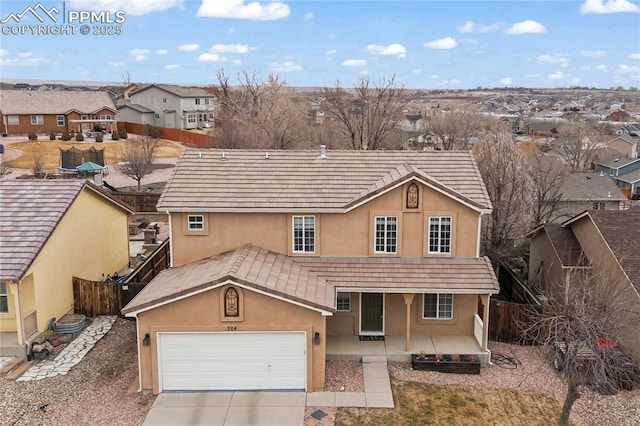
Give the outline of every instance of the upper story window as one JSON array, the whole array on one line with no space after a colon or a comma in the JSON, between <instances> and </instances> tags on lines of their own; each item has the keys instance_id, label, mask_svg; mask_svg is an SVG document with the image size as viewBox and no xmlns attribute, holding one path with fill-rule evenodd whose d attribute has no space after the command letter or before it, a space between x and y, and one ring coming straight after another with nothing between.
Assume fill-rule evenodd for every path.
<instances>
[{"instance_id":1,"label":"upper story window","mask_svg":"<svg viewBox=\"0 0 640 426\"><path fill-rule=\"evenodd\" d=\"M42 115L31 115L31 124L34 125L40 125L44 124L44 120Z\"/></svg>"},{"instance_id":2,"label":"upper story window","mask_svg":"<svg viewBox=\"0 0 640 426\"><path fill-rule=\"evenodd\" d=\"M57 115L57 126L62 127L65 125L65 116L63 115Z\"/></svg>"},{"instance_id":3,"label":"upper story window","mask_svg":"<svg viewBox=\"0 0 640 426\"><path fill-rule=\"evenodd\" d=\"M19 125L19 116L15 115L9 115L8 118L8 125Z\"/></svg>"},{"instance_id":4,"label":"upper story window","mask_svg":"<svg viewBox=\"0 0 640 426\"><path fill-rule=\"evenodd\" d=\"M202 215L189 215L187 219L187 227L189 231L197 231L204 230L204 216Z\"/></svg>"},{"instance_id":5,"label":"upper story window","mask_svg":"<svg viewBox=\"0 0 640 426\"><path fill-rule=\"evenodd\" d=\"M397 237L398 231L397 216L375 216L375 253L397 253Z\"/></svg>"},{"instance_id":6,"label":"upper story window","mask_svg":"<svg viewBox=\"0 0 640 426\"><path fill-rule=\"evenodd\" d=\"M4 282L0 282L0 313L8 313L8 299L7 284Z\"/></svg>"},{"instance_id":7,"label":"upper story window","mask_svg":"<svg viewBox=\"0 0 640 426\"><path fill-rule=\"evenodd\" d=\"M336 310L339 311L350 311L351 309L351 302L350 298L351 294L350 293L342 292L338 292L336 298Z\"/></svg>"},{"instance_id":8,"label":"upper story window","mask_svg":"<svg viewBox=\"0 0 640 426\"><path fill-rule=\"evenodd\" d=\"M453 319L453 294L444 294L424 294L423 305L423 319Z\"/></svg>"},{"instance_id":9,"label":"upper story window","mask_svg":"<svg viewBox=\"0 0 640 426\"><path fill-rule=\"evenodd\" d=\"M452 217L429 217L429 242L428 253L451 253L451 243L452 221Z\"/></svg>"},{"instance_id":10,"label":"upper story window","mask_svg":"<svg viewBox=\"0 0 640 426\"><path fill-rule=\"evenodd\" d=\"M162 98L162 103L167 103L167 98Z\"/></svg>"},{"instance_id":11,"label":"upper story window","mask_svg":"<svg viewBox=\"0 0 640 426\"><path fill-rule=\"evenodd\" d=\"M196 98L195 100L195 104L198 105L202 104L201 103L201 99L200 98Z\"/></svg>"},{"instance_id":12,"label":"upper story window","mask_svg":"<svg viewBox=\"0 0 640 426\"><path fill-rule=\"evenodd\" d=\"M606 210L606 202L595 202L594 201L592 210Z\"/></svg>"},{"instance_id":13,"label":"upper story window","mask_svg":"<svg viewBox=\"0 0 640 426\"><path fill-rule=\"evenodd\" d=\"M311 253L315 252L315 216L293 216L293 252L302 252Z\"/></svg>"}]
</instances>

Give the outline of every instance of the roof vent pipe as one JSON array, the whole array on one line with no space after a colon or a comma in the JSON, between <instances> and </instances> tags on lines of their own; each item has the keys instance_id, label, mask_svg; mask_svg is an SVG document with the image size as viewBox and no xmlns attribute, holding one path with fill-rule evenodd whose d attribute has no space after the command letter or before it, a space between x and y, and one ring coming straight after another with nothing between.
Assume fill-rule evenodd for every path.
<instances>
[{"instance_id":1,"label":"roof vent pipe","mask_svg":"<svg viewBox=\"0 0 640 426\"><path fill-rule=\"evenodd\" d=\"M604 176L604 173L602 169L600 172L600 176Z\"/></svg>"},{"instance_id":2,"label":"roof vent pipe","mask_svg":"<svg viewBox=\"0 0 640 426\"><path fill-rule=\"evenodd\" d=\"M267 160L269 160L269 153L267 152L266 151L264 159Z\"/></svg>"},{"instance_id":3,"label":"roof vent pipe","mask_svg":"<svg viewBox=\"0 0 640 426\"><path fill-rule=\"evenodd\" d=\"M612 196L611 192L609 191L607 195L610 199Z\"/></svg>"},{"instance_id":4,"label":"roof vent pipe","mask_svg":"<svg viewBox=\"0 0 640 426\"><path fill-rule=\"evenodd\" d=\"M321 159L325 159L327 158L326 149L326 145L320 145L320 154L318 158Z\"/></svg>"},{"instance_id":5,"label":"roof vent pipe","mask_svg":"<svg viewBox=\"0 0 640 426\"><path fill-rule=\"evenodd\" d=\"M223 150L221 160L224 161L228 160L227 159L226 154Z\"/></svg>"},{"instance_id":6,"label":"roof vent pipe","mask_svg":"<svg viewBox=\"0 0 640 426\"><path fill-rule=\"evenodd\" d=\"M198 159L203 159L203 156L201 150L198 154Z\"/></svg>"}]
</instances>

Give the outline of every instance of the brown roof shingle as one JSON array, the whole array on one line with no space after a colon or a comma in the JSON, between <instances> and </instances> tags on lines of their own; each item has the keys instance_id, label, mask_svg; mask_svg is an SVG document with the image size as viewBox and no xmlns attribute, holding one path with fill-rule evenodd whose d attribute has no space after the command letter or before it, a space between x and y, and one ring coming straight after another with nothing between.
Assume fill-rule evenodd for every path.
<instances>
[{"instance_id":1,"label":"brown roof shingle","mask_svg":"<svg viewBox=\"0 0 640 426\"><path fill-rule=\"evenodd\" d=\"M544 225L544 229L549 238L549 239L562 263L563 266L588 266L589 262L571 228L562 226L561 224L548 223Z\"/></svg>"},{"instance_id":2,"label":"brown roof shingle","mask_svg":"<svg viewBox=\"0 0 640 426\"><path fill-rule=\"evenodd\" d=\"M425 180L436 189L469 204L477 209L491 209L491 203L471 152L465 151L445 151L427 152L405 151L329 151L327 158L319 158L319 151L271 151L266 159L265 151L245 150L224 151L220 150L185 150L157 205L159 211L240 211L263 210L311 211L326 210L343 211L410 178Z\"/></svg>"},{"instance_id":3,"label":"brown roof shingle","mask_svg":"<svg viewBox=\"0 0 640 426\"><path fill-rule=\"evenodd\" d=\"M57 181L35 180L11 180L0 182L0 280L17 281L21 279L37 256L64 215L85 186L90 188L132 214L132 211L125 204L102 192L99 188L85 180L61 180Z\"/></svg>"}]
</instances>

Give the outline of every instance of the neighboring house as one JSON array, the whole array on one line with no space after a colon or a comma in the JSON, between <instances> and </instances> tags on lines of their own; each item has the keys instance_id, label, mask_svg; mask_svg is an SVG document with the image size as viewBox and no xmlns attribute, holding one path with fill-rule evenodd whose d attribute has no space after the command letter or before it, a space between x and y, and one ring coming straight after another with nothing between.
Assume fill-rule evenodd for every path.
<instances>
[{"instance_id":1,"label":"neighboring house","mask_svg":"<svg viewBox=\"0 0 640 426\"><path fill-rule=\"evenodd\" d=\"M563 222L572 217L586 210L622 210L626 208L628 199L621 191L611 178L603 173L568 173L562 177L562 185L559 190L560 194L560 200L557 206L557 210L553 214L550 220L553 222Z\"/></svg>"},{"instance_id":2,"label":"neighboring house","mask_svg":"<svg viewBox=\"0 0 640 426\"><path fill-rule=\"evenodd\" d=\"M0 209L2 216L0 229L0 356L26 356L25 347L47 330L51 320L73 312L74 306L72 283L73 276L91 280L100 280L128 266L129 259L128 230L127 220L132 211L123 203L101 191L98 187L84 180L65 180L56 181L42 180L13 180L0 182Z\"/></svg>"},{"instance_id":3,"label":"neighboring house","mask_svg":"<svg viewBox=\"0 0 640 426\"><path fill-rule=\"evenodd\" d=\"M633 137L640 137L640 123L634 123L619 128L616 130L616 134L619 135L627 135Z\"/></svg>"},{"instance_id":4,"label":"neighboring house","mask_svg":"<svg viewBox=\"0 0 640 426\"><path fill-rule=\"evenodd\" d=\"M304 389L309 392L323 390L326 358L358 358L366 351L406 362L416 352L475 353L487 366L490 354L487 347L489 298L500 290L489 259L480 256L481 216L491 212L491 204L471 152L318 151L185 151L156 207L170 216L172 267L160 273L121 312L137 319L141 389L157 392L172 390Z\"/></svg>"},{"instance_id":5,"label":"neighboring house","mask_svg":"<svg viewBox=\"0 0 640 426\"><path fill-rule=\"evenodd\" d=\"M629 301L632 309L640 310L640 225L640 211L629 210L625 211L586 211L560 224L545 224L533 230L530 249L529 282L544 293L551 286L567 286L571 274L590 269L595 273L603 273L615 280L628 284L622 289L621 300ZM633 335L627 336L640 354L640 336L634 326ZM609 268L604 272L598 272L596 268Z\"/></svg>"},{"instance_id":6,"label":"neighboring house","mask_svg":"<svg viewBox=\"0 0 640 426\"><path fill-rule=\"evenodd\" d=\"M526 126L527 134L542 137L546 137L558 134L558 123L555 121L532 121Z\"/></svg>"},{"instance_id":7,"label":"neighboring house","mask_svg":"<svg viewBox=\"0 0 640 426\"><path fill-rule=\"evenodd\" d=\"M99 91L46 91L4 90L0 93L0 112L2 120L1 128L3 134L23 134L34 133L39 134L60 133L66 131L82 131L105 130L110 132L117 129L115 117L117 111L113 101L107 92Z\"/></svg>"},{"instance_id":8,"label":"neighboring house","mask_svg":"<svg viewBox=\"0 0 640 426\"><path fill-rule=\"evenodd\" d=\"M607 142L607 147L618 152L624 156L630 158L639 158L639 153L640 137L626 134L617 137Z\"/></svg>"},{"instance_id":9,"label":"neighboring house","mask_svg":"<svg viewBox=\"0 0 640 426\"><path fill-rule=\"evenodd\" d=\"M185 130L214 127L215 119L215 97L208 89L197 87L186 87L175 85L152 84L141 88L128 94L131 104L139 105L153 112L154 123L143 123L139 120L134 123L151 124L158 127L175 128Z\"/></svg>"},{"instance_id":10,"label":"neighboring house","mask_svg":"<svg viewBox=\"0 0 640 426\"><path fill-rule=\"evenodd\" d=\"M625 194L629 198L635 198L640 196L640 158L632 158L615 155L605 157L594 161L595 171L604 173L610 176L616 184Z\"/></svg>"},{"instance_id":11,"label":"neighboring house","mask_svg":"<svg viewBox=\"0 0 640 426\"><path fill-rule=\"evenodd\" d=\"M607 116L606 122L607 121L618 122L628 122L632 120L632 119L631 115L627 112L622 110L617 110L612 112ZM613 110L613 106L612 104L612 108Z\"/></svg>"},{"instance_id":12,"label":"neighboring house","mask_svg":"<svg viewBox=\"0 0 640 426\"><path fill-rule=\"evenodd\" d=\"M155 125L154 111L148 108L138 104L123 104L118 106L118 111L117 116L119 121L124 122L129 122L133 123Z\"/></svg>"}]
</instances>

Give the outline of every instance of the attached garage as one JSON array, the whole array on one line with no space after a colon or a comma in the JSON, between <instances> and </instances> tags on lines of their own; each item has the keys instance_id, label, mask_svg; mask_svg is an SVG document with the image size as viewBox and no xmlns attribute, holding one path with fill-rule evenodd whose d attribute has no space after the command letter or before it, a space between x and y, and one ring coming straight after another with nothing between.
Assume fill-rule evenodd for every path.
<instances>
[{"instance_id":1,"label":"attached garage","mask_svg":"<svg viewBox=\"0 0 640 426\"><path fill-rule=\"evenodd\" d=\"M263 390L306 390L306 332L158 332L158 362L160 391Z\"/></svg>"}]
</instances>

